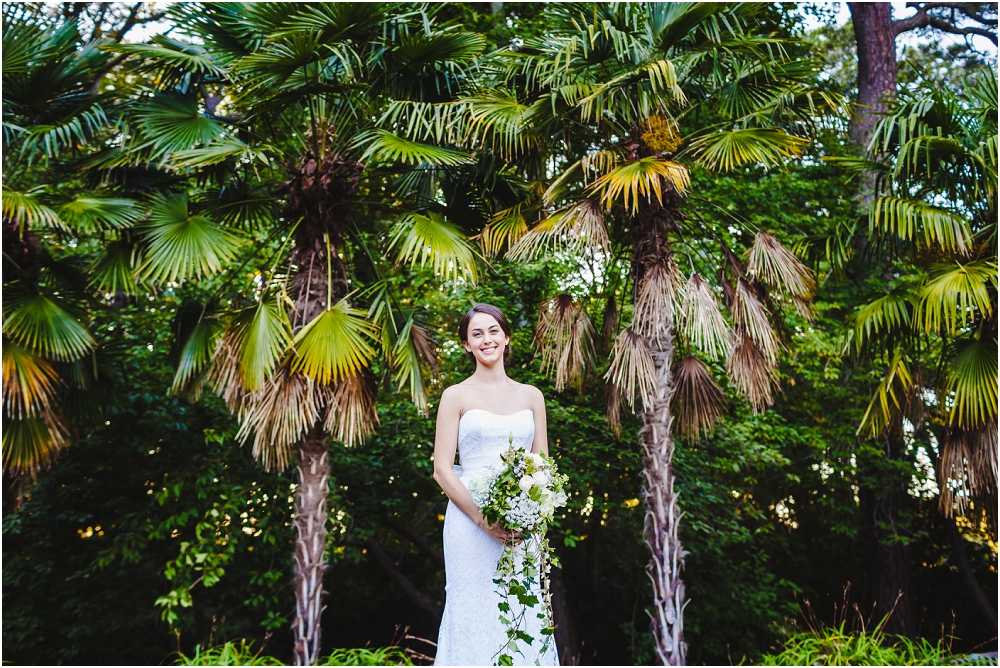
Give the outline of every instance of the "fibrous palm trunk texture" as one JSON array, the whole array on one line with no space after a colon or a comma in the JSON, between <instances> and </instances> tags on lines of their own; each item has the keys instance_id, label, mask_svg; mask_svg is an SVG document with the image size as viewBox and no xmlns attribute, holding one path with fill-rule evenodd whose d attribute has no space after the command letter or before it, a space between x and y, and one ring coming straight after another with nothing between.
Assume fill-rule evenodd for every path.
<instances>
[{"instance_id":1,"label":"fibrous palm trunk texture","mask_svg":"<svg viewBox=\"0 0 1000 668\"><path fill-rule=\"evenodd\" d=\"M334 156L320 161L308 153L286 186L286 219L296 225L296 243L292 258L297 270L291 286L296 301L292 328L298 331L347 293L347 269L337 253L341 245L343 224L349 214L346 201L356 190L363 165ZM319 412L321 417L306 434L298 448L298 483L294 503L296 536L295 567L296 616L292 624L295 665L313 665L318 658L321 645L321 616L323 609L323 575L326 569L325 554L327 535L327 501L331 471L328 446L330 434L324 426L324 405Z\"/></svg>"},{"instance_id":2,"label":"fibrous palm trunk texture","mask_svg":"<svg viewBox=\"0 0 1000 668\"><path fill-rule=\"evenodd\" d=\"M673 354L673 296L661 296L654 300L661 312L646 317L645 339L654 362L654 390L651 403L642 415L643 425L640 435L643 451L646 512L644 537L652 555L646 570L652 582L654 605L651 614L651 626L656 644L657 658L662 665L684 665L686 650L683 634L683 610L686 603L684 585L680 575L684 555L678 536L680 519L672 465L675 445L671 433L673 418L671 405L674 389L672 374ZM637 293L645 277L659 271L662 276L673 275L673 253L669 237L683 216L680 209L681 197L668 183L663 182L663 201L650 200L642 203L632 221L633 253L632 265Z\"/></svg>"},{"instance_id":3,"label":"fibrous palm trunk texture","mask_svg":"<svg viewBox=\"0 0 1000 668\"><path fill-rule=\"evenodd\" d=\"M326 433L318 424L307 434L300 446L297 470L298 484L294 497L296 540L294 566L294 581L296 596L296 615L292 627L294 635L294 658L296 665L312 665L318 660L321 638L320 620L323 607L323 578L326 567L324 556L327 536L326 528L330 467Z\"/></svg>"}]
</instances>

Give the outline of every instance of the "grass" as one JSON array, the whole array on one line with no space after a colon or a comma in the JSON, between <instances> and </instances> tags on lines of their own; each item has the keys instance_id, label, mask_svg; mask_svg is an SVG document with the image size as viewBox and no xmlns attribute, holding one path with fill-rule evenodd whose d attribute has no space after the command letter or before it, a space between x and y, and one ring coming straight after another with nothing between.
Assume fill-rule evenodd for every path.
<instances>
[{"instance_id":1,"label":"grass","mask_svg":"<svg viewBox=\"0 0 1000 668\"><path fill-rule=\"evenodd\" d=\"M190 657L178 651L174 665L187 666L282 666L287 665L274 657L262 654L263 648L254 652L253 643L241 640L203 649L198 645ZM367 648L335 649L330 655L320 658L316 666L413 666L413 662L402 648L395 646L371 649Z\"/></svg>"}]
</instances>

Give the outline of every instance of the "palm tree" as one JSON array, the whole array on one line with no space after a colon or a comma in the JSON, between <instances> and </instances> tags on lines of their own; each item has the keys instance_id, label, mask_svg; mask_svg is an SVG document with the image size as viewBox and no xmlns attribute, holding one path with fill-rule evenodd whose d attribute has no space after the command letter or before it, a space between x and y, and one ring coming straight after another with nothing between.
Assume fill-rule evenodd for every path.
<instances>
[{"instance_id":1,"label":"palm tree","mask_svg":"<svg viewBox=\"0 0 1000 668\"><path fill-rule=\"evenodd\" d=\"M405 140L375 123L391 100L447 101L458 93L467 67L484 47L483 37L435 24L432 11L400 5L333 3L228 3L175 7L172 18L183 36L156 36L149 44L117 46L116 51L131 57L126 66L150 83L133 88L122 126L122 142L101 159L111 175L154 170L174 180L149 194L150 216L140 236L132 239L136 275L160 286L187 279L207 279L216 287L212 297L179 313L175 390L195 398L205 385L218 392L241 421L240 438L253 438L253 453L265 467L282 469L295 461L295 663L313 664L319 651L331 463L329 441L359 444L378 424L374 400L379 370L400 389L408 388L418 409L426 410L425 373L436 361L428 332L420 325L418 309L403 306L395 296L394 267L427 264L441 277L470 281L477 275L477 254L436 197L441 174L471 161L466 153ZM255 284L245 281L247 267L254 267Z\"/></svg>"},{"instance_id":2,"label":"palm tree","mask_svg":"<svg viewBox=\"0 0 1000 668\"><path fill-rule=\"evenodd\" d=\"M684 663L683 614L686 599L680 573L684 555L678 537L680 514L672 467L675 415L682 435L696 439L724 410L726 397L702 359L723 360L732 384L759 410L772 403L783 307L806 308L815 285L809 270L771 234L759 230L744 261L705 220L690 192L689 165L720 171L757 163L771 168L800 153L807 141L798 135L812 127L810 114L841 105L836 98L814 93L815 62L788 54L795 45L760 31L759 8L721 3L563 5L552 8L546 38L494 54L489 64L494 77L474 93L448 104L395 103L386 119L414 139L433 139L497 156L525 177L522 200L497 212L479 238L485 254L507 249L507 257L520 262L550 251L566 259L582 257L609 281L600 342L583 302L560 294L540 305L536 337L544 367L554 370L557 388L583 381L597 347L611 354L606 372L609 418L616 428L621 404L642 413L641 439L645 453L646 541L653 555L648 569L654 587L652 626L660 662L673 665ZM728 321L718 306L720 294L728 312ZM682 277L681 264L689 264L690 276ZM623 309L617 298L631 298Z\"/></svg>"},{"instance_id":3,"label":"palm tree","mask_svg":"<svg viewBox=\"0 0 1000 668\"><path fill-rule=\"evenodd\" d=\"M17 479L49 466L70 441L74 427L102 423L114 371L99 336L88 326L91 312L114 305L113 299L100 302L94 295L115 295L122 286L115 266L85 261L95 245L117 230L135 224L144 214L144 208L113 185L87 183L85 162L111 133L118 112L112 96L92 90L108 69L113 56L98 47L120 41L132 26L152 18L140 4L124 16L115 8L87 15L92 7L77 7L66 15L39 5L5 4L3 10L3 172L2 199L3 235L3 398L6 421L3 436L3 473ZM81 35L84 14L89 16L90 39Z\"/></svg>"},{"instance_id":4,"label":"palm tree","mask_svg":"<svg viewBox=\"0 0 1000 668\"><path fill-rule=\"evenodd\" d=\"M940 510L947 516L965 515L995 537L997 492L997 88L995 72L982 72L963 91L933 90L905 93L876 126L871 145L872 162L845 160L862 174L874 174L877 190L868 214L868 227L855 233L868 235L863 263L880 267L888 280L879 282L877 295L857 310L852 333L856 352L884 368L859 431L888 442L902 442L911 427L916 438L936 440L938 481ZM985 616L996 619L996 613L973 578L966 577ZM837 255L842 263L850 259L849 252Z\"/></svg>"}]
</instances>

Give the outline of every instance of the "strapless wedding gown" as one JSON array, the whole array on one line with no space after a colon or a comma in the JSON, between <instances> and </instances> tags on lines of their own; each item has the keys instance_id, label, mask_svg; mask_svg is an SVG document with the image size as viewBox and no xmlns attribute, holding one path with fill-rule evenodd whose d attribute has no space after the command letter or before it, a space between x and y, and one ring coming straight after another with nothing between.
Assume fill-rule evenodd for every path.
<instances>
[{"instance_id":1,"label":"strapless wedding gown","mask_svg":"<svg viewBox=\"0 0 1000 668\"><path fill-rule=\"evenodd\" d=\"M435 665L494 666L499 649L506 643L506 628L500 620L498 605L502 600L492 579L504 547L487 534L456 506L449 501L445 517L443 534L446 580L446 603L440 627ZM465 485L473 474L484 467L500 463L500 454L507 449L513 435L513 445L530 451L534 435L533 413L530 409L509 415L499 415L480 409L465 411L459 422L458 448L461 465L454 468ZM543 656L538 654L542 644L541 621L535 615L543 609L537 605L527 611L524 630L535 639L531 646L519 641L518 645L523 653L509 652L515 665L535 665L536 658L542 666L558 665L556 645L553 638ZM521 608L515 596L509 600L513 611ZM541 591L532 591L541 599Z\"/></svg>"}]
</instances>

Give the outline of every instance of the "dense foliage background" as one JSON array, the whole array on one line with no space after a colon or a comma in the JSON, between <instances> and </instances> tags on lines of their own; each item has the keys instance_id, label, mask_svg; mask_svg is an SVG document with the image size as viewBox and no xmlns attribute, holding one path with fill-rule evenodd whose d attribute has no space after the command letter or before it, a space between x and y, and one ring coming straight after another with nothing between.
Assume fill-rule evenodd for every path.
<instances>
[{"instance_id":1,"label":"dense foliage background","mask_svg":"<svg viewBox=\"0 0 1000 668\"><path fill-rule=\"evenodd\" d=\"M177 314L194 300L205 300L232 279L251 285L255 274L233 274L105 302L91 309L92 328L108 358L100 363L109 391L99 421L73 423L70 442L52 466L33 475L4 478L3 559L3 659L19 664L158 664L195 647L245 637L285 661L291 660L293 470L265 472L235 438L238 424L220 399L206 392L195 403L171 393L177 354L172 345ZM788 169L747 168L725 176L694 170L692 190L719 212L707 222L740 254L753 242L752 225L765 227L810 260L820 279L813 321L788 317L788 350L779 367L781 391L772 410L757 414L744 400L735 400L713 433L678 445L675 464L684 515L680 536L687 554L683 575L690 600L684 620L689 662L696 664L752 663L775 651L793 627L866 618L867 545L859 495L895 476L909 486L909 503L899 519L907 527L919 636L953 638L955 652L996 649L996 628L978 612L957 566L948 520L940 515L932 458L913 440L899 461L882 461L877 441L857 435L879 371L845 345L851 314L869 298L880 276L837 276L822 241L853 219L855 184L843 170L822 157L850 153L843 123L834 120ZM431 478L435 403L442 390L472 371L456 340L457 320L476 301L499 305L515 326L510 376L541 388L547 399L550 447L575 494L551 538L563 568L555 573L556 619L572 642L564 663L649 665L654 657L646 611L651 601L640 495L642 465L636 416L624 416L619 435L608 427L601 392L556 387L541 371L533 343L538 304L559 291L584 301L599 332L604 305L593 296L594 275L567 256L530 263L494 262L478 285L441 281L428 268L404 267L392 281L404 308L419 309L439 351L440 365L429 387L429 415L422 415L379 368L378 427L362 446L331 448L330 512L323 648L400 645L431 655L444 594L441 528L447 500ZM545 5L509 4L497 14L481 3L453 3L437 17L486 35L490 48L545 32ZM805 10L830 21L804 42L826 58L825 76L849 96L854 84L850 25L838 28L824 12L779 4L766 8L784 34L805 36ZM929 40L903 50L899 79L905 86L959 86L985 63L967 50ZM987 528L962 519L958 526L975 578L991 601L997 597L997 545ZM59 166L76 178L44 187L87 189L86 172L68 159ZM133 83L109 75L125 96ZM378 201L358 215L383 216ZM734 227L734 213L748 224Z\"/></svg>"}]
</instances>

